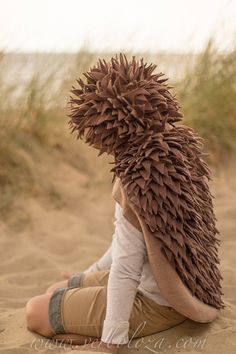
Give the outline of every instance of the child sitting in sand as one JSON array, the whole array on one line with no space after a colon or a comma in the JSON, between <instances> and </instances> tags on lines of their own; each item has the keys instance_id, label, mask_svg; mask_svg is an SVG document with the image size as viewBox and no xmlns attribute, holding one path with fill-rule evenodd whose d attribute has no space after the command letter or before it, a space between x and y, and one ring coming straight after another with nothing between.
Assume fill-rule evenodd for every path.
<instances>
[{"instance_id":1,"label":"child sitting in sand","mask_svg":"<svg viewBox=\"0 0 236 354\"><path fill-rule=\"evenodd\" d=\"M151 270L147 255L143 234L132 225L123 215L121 206L115 202L115 228L111 244L101 258L84 271L71 275L64 272L63 276L69 278L58 282L49 287L44 295L40 295L33 298L27 303L27 318L28 328L44 336L56 339L70 339L75 343L80 344L101 338L101 342L97 349L101 351L116 352L118 345L127 344L130 339L149 335L172 327L184 321L186 317L175 311L161 295ZM82 345L81 348L95 350L94 345ZM106 343L115 345L107 346Z\"/></svg>"},{"instance_id":2,"label":"child sitting in sand","mask_svg":"<svg viewBox=\"0 0 236 354\"><path fill-rule=\"evenodd\" d=\"M214 321L223 305L220 281L222 277L217 266L218 262L217 247L219 241L216 237L215 217L210 192L204 177L209 177L209 169L202 159L198 139L187 126L175 126L175 122L181 120L182 114L178 111L179 107L160 74L153 75L154 66L136 62L134 56L132 62L128 62L126 56L120 55L120 61L115 57L108 63L100 60L98 65L85 74L88 83L78 80L80 88L71 90L76 97L71 99L71 120L73 131L77 129L80 137L86 135L86 142L100 151L98 156L104 152L113 155L115 165L112 170L116 179L112 194L115 200L115 228L111 245L100 259L85 270L68 276L65 280L54 284L43 294L30 299L26 306L27 322L28 328L48 338L72 340L79 345L89 340L98 340L96 349L93 344L82 345L82 349L115 353L120 345L127 344L131 338L137 338L160 332L183 322L187 318L203 323Z\"/></svg>"}]
</instances>

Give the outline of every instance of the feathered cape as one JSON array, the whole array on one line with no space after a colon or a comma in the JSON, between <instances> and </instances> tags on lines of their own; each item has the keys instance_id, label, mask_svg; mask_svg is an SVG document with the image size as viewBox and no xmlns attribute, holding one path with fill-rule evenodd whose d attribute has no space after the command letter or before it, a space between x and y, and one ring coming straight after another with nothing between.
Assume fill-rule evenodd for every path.
<instances>
[{"instance_id":1,"label":"feathered cape","mask_svg":"<svg viewBox=\"0 0 236 354\"><path fill-rule=\"evenodd\" d=\"M184 284L197 299L217 309L225 307L220 295L223 295L220 282L222 278L218 266L219 262L218 251L220 240L216 234L220 234L215 224L216 219L213 208L212 196L207 181L211 179L211 171L203 159L202 146L204 140L189 127L184 125L175 126L175 123L182 120L183 116L179 111L180 106L170 92L162 73L152 74L157 65L143 63L143 57L140 62L133 57L130 63L123 53L107 62L99 59L98 63L85 73L86 83L81 78L77 81L80 87L73 87L70 99L69 124L72 132L78 131L77 139L85 136L85 142L100 150L98 156L105 152L114 156L114 166L111 170L114 174L112 181L118 176L129 201L151 234L159 241L161 251Z\"/></svg>"}]
</instances>

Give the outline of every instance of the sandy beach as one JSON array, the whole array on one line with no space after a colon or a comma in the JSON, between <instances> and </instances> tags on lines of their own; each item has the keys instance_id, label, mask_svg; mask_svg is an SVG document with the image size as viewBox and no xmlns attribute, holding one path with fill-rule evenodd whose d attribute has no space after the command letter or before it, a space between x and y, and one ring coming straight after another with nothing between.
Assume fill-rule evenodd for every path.
<instances>
[{"instance_id":1,"label":"sandy beach","mask_svg":"<svg viewBox=\"0 0 236 354\"><path fill-rule=\"evenodd\" d=\"M25 320L25 304L30 297L44 292L51 283L61 280L60 271L65 270L71 272L79 271L85 269L104 253L110 243L113 231L113 222L114 202L111 196L111 174L107 173L105 180L104 173L98 174L93 184L93 177L80 173L70 165L62 161L57 164L57 169L51 169L48 178L54 181L55 185L60 191L62 198L62 202L51 205L46 199L28 197L15 199L11 215L6 219L0 219L0 248L1 252L0 263L0 280L1 284L0 301L0 354L41 353L60 353L69 352L69 346L58 346L26 329ZM236 275L235 271L236 263L235 250L236 218L236 171L231 167L215 174L211 187L212 192L215 197L214 201L218 227L221 233L221 245L220 252L222 273L224 278L223 288L224 294L224 300L227 306L219 318L210 324L199 324L189 320L178 326L169 330L140 339L135 339L119 350L119 354L130 353L174 353L179 352L198 353L223 353L232 354L236 352Z\"/></svg>"}]
</instances>

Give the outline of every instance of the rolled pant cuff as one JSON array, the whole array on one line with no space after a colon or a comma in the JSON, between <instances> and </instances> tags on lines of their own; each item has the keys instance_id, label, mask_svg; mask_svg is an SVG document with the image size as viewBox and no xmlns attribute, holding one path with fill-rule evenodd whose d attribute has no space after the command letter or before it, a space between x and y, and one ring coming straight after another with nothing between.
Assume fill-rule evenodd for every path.
<instances>
[{"instance_id":1,"label":"rolled pant cuff","mask_svg":"<svg viewBox=\"0 0 236 354\"><path fill-rule=\"evenodd\" d=\"M62 319L61 308L62 298L66 289L64 288L57 288L53 293L50 299L49 306L49 321L53 330L54 334L59 334L66 333L64 328Z\"/></svg>"},{"instance_id":2,"label":"rolled pant cuff","mask_svg":"<svg viewBox=\"0 0 236 354\"><path fill-rule=\"evenodd\" d=\"M68 279L68 287L70 288L79 287L81 284L81 280L84 274L85 273L81 272L80 273L73 275Z\"/></svg>"}]
</instances>

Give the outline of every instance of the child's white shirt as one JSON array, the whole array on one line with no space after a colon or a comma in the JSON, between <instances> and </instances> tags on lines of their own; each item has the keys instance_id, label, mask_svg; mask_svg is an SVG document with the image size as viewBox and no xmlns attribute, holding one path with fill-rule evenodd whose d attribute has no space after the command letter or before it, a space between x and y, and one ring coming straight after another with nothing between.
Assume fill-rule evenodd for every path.
<instances>
[{"instance_id":1,"label":"child's white shirt","mask_svg":"<svg viewBox=\"0 0 236 354\"><path fill-rule=\"evenodd\" d=\"M161 295L156 281L153 275L148 259L145 241L142 233L129 222L123 215L122 209L117 201L115 204L115 222L114 220L115 229L111 245L100 259L89 267L84 272L101 270L106 269L110 269L107 287L107 301L106 312L101 339L103 342L117 344L124 344L128 343L129 339L128 333L129 329L129 321L135 296L138 290L146 296L161 305L171 306Z\"/></svg>"}]
</instances>

